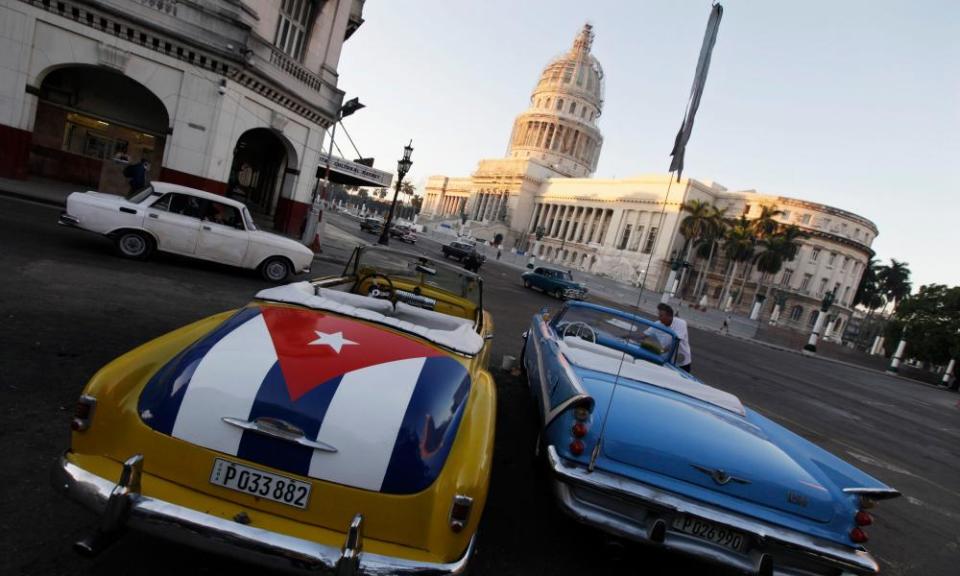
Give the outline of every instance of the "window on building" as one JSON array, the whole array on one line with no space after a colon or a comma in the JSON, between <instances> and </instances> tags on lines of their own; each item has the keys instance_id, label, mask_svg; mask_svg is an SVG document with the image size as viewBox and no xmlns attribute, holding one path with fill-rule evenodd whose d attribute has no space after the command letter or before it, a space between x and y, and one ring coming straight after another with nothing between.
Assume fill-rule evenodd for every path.
<instances>
[{"instance_id":1,"label":"window on building","mask_svg":"<svg viewBox=\"0 0 960 576\"><path fill-rule=\"evenodd\" d=\"M826 289L826 285L829 279L825 278L821 278L817 289L817 296L823 296Z\"/></svg>"},{"instance_id":2,"label":"window on building","mask_svg":"<svg viewBox=\"0 0 960 576\"><path fill-rule=\"evenodd\" d=\"M648 254L651 253L655 242L658 231L658 227L651 227L642 251L642 253Z\"/></svg>"},{"instance_id":3,"label":"window on building","mask_svg":"<svg viewBox=\"0 0 960 576\"><path fill-rule=\"evenodd\" d=\"M564 100L562 98L558 98L557 102L556 103L556 110L562 110L564 102Z\"/></svg>"},{"instance_id":4,"label":"window on building","mask_svg":"<svg viewBox=\"0 0 960 576\"><path fill-rule=\"evenodd\" d=\"M858 227L854 229L854 238L857 239L859 238L860 234L860 228Z\"/></svg>"},{"instance_id":5,"label":"window on building","mask_svg":"<svg viewBox=\"0 0 960 576\"><path fill-rule=\"evenodd\" d=\"M794 270L790 269L785 269L782 276L780 284L783 286L789 286L791 281Z\"/></svg>"},{"instance_id":6,"label":"window on building","mask_svg":"<svg viewBox=\"0 0 960 576\"><path fill-rule=\"evenodd\" d=\"M790 313L790 320L795 321L799 321L802 317L803 311L803 307L799 305L795 305L792 309Z\"/></svg>"},{"instance_id":7,"label":"window on building","mask_svg":"<svg viewBox=\"0 0 960 576\"><path fill-rule=\"evenodd\" d=\"M275 40L275 45L283 52L295 59L300 60L302 56L312 4L311 0L282 0Z\"/></svg>"},{"instance_id":8,"label":"window on building","mask_svg":"<svg viewBox=\"0 0 960 576\"><path fill-rule=\"evenodd\" d=\"M804 274L804 276L799 289L804 292L809 290L810 284L812 280L812 274Z\"/></svg>"},{"instance_id":9,"label":"window on building","mask_svg":"<svg viewBox=\"0 0 960 576\"><path fill-rule=\"evenodd\" d=\"M632 224L627 224L623 230L622 235L618 244L618 249L623 251L627 247L630 236L632 229Z\"/></svg>"},{"instance_id":10,"label":"window on building","mask_svg":"<svg viewBox=\"0 0 960 576\"><path fill-rule=\"evenodd\" d=\"M821 251L821 249L816 247L812 249L810 259L811 262L817 262L819 258Z\"/></svg>"},{"instance_id":11,"label":"window on building","mask_svg":"<svg viewBox=\"0 0 960 576\"><path fill-rule=\"evenodd\" d=\"M784 210L781 216L781 217L783 221L788 221L790 217L791 213L789 210Z\"/></svg>"},{"instance_id":12,"label":"window on building","mask_svg":"<svg viewBox=\"0 0 960 576\"><path fill-rule=\"evenodd\" d=\"M544 107L546 108L550 108L552 99L549 97L547 98L546 98Z\"/></svg>"},{"instance_id":13,"label":"window on building","mask_svg":"<svg viewBox=\"0 0 960 576\"><path fill-rule=\"evenodd\" d=\"M811 215L809 214L803 214L800 220L802 224L809 224L811 219Z\"/></svg>"},{"instance_id":14,"label":"window on building","mask_svg":"<svg viewBox=\"0 0 960 576\"><path fill-rule=\"evenodd\" d=\"M832 267L833 266L835 262L837 257L837 253L833 252L831 252L828 259L827 265L828 267Z\"/></svg>"},{"instance_id":15,"label":"window on building","mask_svg":"<svg viewBox=\"0 0 960 576\"><path fill-rule=\"evenodd\" d=\"M563 76L563 83L570 83L572 79L573 74L573 70L572 66L568 66L564 69Z\"/></svg>"},{"instance_id":16,"label":"window on building","mask_svg":"<svg viewBox=\"0 0 960 576\"><path fill-rule=\"evenodd\" d=\"M751 205L749 204L744 205L743 214L745 216L749 214L751 210Z\"/></svg>"},{"instance_id":17,"label":"window on building","mask_svg":"<svg viewBox=\"0 0 960 576\"><path fill-rule=\"evenodd\" d=\"M585 106L581 108L580 115L581 119L585 118L587 108Z\"/></svg>"},{"instance_id":18,"label":"window on building","mask_svg":"<svg viewBox=\"0 0 960 576\"><path fill-rule=\"evenodd\" d=\"M811 313L809 317L808 323L810 326L814 326L820 313L820 311L815 309L811 311Z\"/></svg>"},{"instance_id":19,"label":"window on building","mask_svg":"<svg viewBox=\"0 0 960 576\"><path fill-rule=\"evenodd\" d=\"M850 296L851 286L847 286L844 290L843 297L841 301L844 305L850 305Z\"/></svg>"},{"instance_id":20,"label":"window on building","mask_svg":"<svg viewBox=\"0 0 960 576\"><path fill-rule=\"evenodd\" d=\"M849 265L850 259L849 257L845 256L842 262L841 267L841 271L846 271Z\"/></svg>"},{"instance_id":21,"label":"window on building","mask_svg":"<svg viewBox=\"0 0 960 576\"><path fill-rule=\"evenodd\" d=\"M835 296L838 294L839 294L841 284L838 281L834 286L832 291Z\"/></svg>"},{"instance_id":22,"label":"window on building","mask_svg":"<svg viewBox=\"0 0 960 576\"><path fill-rule=\"evenodd\" d=\"M568 110L568 112L571 114L575 114L576 108L576 103L571 101Z\"/></svg>"},{"instance_id":23,"label":"window on building","mask_svg":"<svg viewBox=\"0 0 960 576\"><path fill-rule=\"evenodd\" d=\"M576 84L579 86L583 86L585 74L586 67L582 65L578 66L576 78Z\"/></svg>"}]
</instances>

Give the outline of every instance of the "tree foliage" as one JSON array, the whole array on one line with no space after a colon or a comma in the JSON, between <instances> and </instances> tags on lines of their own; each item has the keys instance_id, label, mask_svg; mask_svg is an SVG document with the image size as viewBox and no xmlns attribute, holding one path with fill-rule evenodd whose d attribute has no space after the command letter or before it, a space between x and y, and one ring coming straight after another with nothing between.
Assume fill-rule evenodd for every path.
<instances>
[{"instance_id":1,"label":"tree foliage","mask_svg":"<svg viewBox=\"0 0 960 576\"><path fill-rule=\"evenodd\" d=\"M960 355L960 287L949 287L939 284L923 285L918 292L904 298L898 305L894 319L888 323L886 334L888 341L894 346L906 329L907 356L923 361L938 364L943 364Z\"/></svg>"}]
</instances>

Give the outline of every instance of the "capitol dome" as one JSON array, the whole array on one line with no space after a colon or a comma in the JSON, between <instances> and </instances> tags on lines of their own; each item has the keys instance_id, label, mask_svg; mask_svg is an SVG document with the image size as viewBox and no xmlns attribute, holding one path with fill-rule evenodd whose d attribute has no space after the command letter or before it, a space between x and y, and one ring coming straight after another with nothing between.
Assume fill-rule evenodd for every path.
<instances>
[{"instance_id":1,"label":"capitol dome","mask_svg":"<svg viewBox=\"0 0 960 576\"><path fill-rule=\"evenodd\" d=\"M602 143L602 136L596 123L602 111L604 86L602 68L591 52L594 36L591 24L585 24L575 39L570 50L552 61L545 67L531 96L530 107L516 118L509 148L509 157L537 159L562 174L573 177L586 177L595 171Z\"/></svg>"}]
</instances>

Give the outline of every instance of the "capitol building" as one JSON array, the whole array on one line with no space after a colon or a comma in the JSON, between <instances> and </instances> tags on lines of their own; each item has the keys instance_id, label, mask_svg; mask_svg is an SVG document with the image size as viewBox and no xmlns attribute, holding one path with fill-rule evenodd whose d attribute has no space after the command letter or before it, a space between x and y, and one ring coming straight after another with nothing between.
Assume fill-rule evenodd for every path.
<instances>
[{"instance_id":1,"label":"capitol building","mask_svg":"<svg viewBox=\"0 0 960 576\"><path fill-rule=\"evenodd\" d=\"M679 231L682 204L697 199L727 210L727 216L757 217L765 205L781 210L778 221L800 227L807 235L796 258L763 285L775 287L783 304L779 320L781 326L806 331L814 324L824 295L831 291L836 298L825 325L825 337L838 339L852 312L852 300L866 264L874 253L870 246L879 232L873 222L859 215L822 204L749 190L735 192L713 181L684 178L670 184L671 174L660 174L621 179L592 179L604 140L598 125L604 101L604 73L591 51L594 38L592 27L587 23L577 35L570 50L546 65L531 96L529 108L515 119L506 158L481 160L470 177L430 176L421 215L431 220L456 222L465 217L471 234L485 238L504 237L504 247L531 252L539 261L607 277L653 290L664 290L672 262L685 243ZM706 304L718 307L729 263L719 253L704 274ZM744 287L733 305L738 312L751 312L761 273L742 265L733 285ZM769 319L775 300L769 297L759 312L762 321ZM705 266L705 261L695 260L694 268ZM543 238L535 238L539 227Z\"/></svg>"}]
</instances>

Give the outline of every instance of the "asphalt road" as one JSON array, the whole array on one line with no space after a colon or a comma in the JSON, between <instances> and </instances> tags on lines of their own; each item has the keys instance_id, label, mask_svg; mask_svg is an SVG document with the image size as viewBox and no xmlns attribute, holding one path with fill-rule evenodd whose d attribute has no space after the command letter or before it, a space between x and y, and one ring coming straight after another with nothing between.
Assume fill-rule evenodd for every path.
<instances>
[{"instance_id":1,"label":"asphalt road","mask_svg":"<svg viewBox=\"0 0 960 576\"><path fill-rule=\"evenodd\" d=\"M93 525L93 518L52 491L47 478L53 459L68 446L71 409L86 380L104 363L135 346L198 318L243 304L265 284L252 273L163 255L149 262L131 262L115 257L107 239L56 226L56 208L0 198L0 450L5 462L0 473L0 574L58 575L63 574L239 574L249 570L228 560L131 533L95 560L76 557L69 547ZM956 394L862 370L806 358L691 329L695 372L709 383L739 395L744 402L903 491L905 497L880 505L869 547L888 574L954 575L960 560L960 412ZM542 294L523 290L516 270L491 261L484 266L485 301L497 324L492 366L498 385L498 425L493 481L472 573L481 575L618 573L633 574L716 573L713 569L642 548L612 546L602 535L557 517L533 474L530 450L534 442L525 390L519 381L498 370L501 355L518 353L519 335L535 310L558 303ZM343 266L318 261L313 270L319 274L339 272ZM439 246L425 239L415 249L439 256ZM334 218L332 224L353 232L355 224Z\"/></svg>"}]
</instances>

